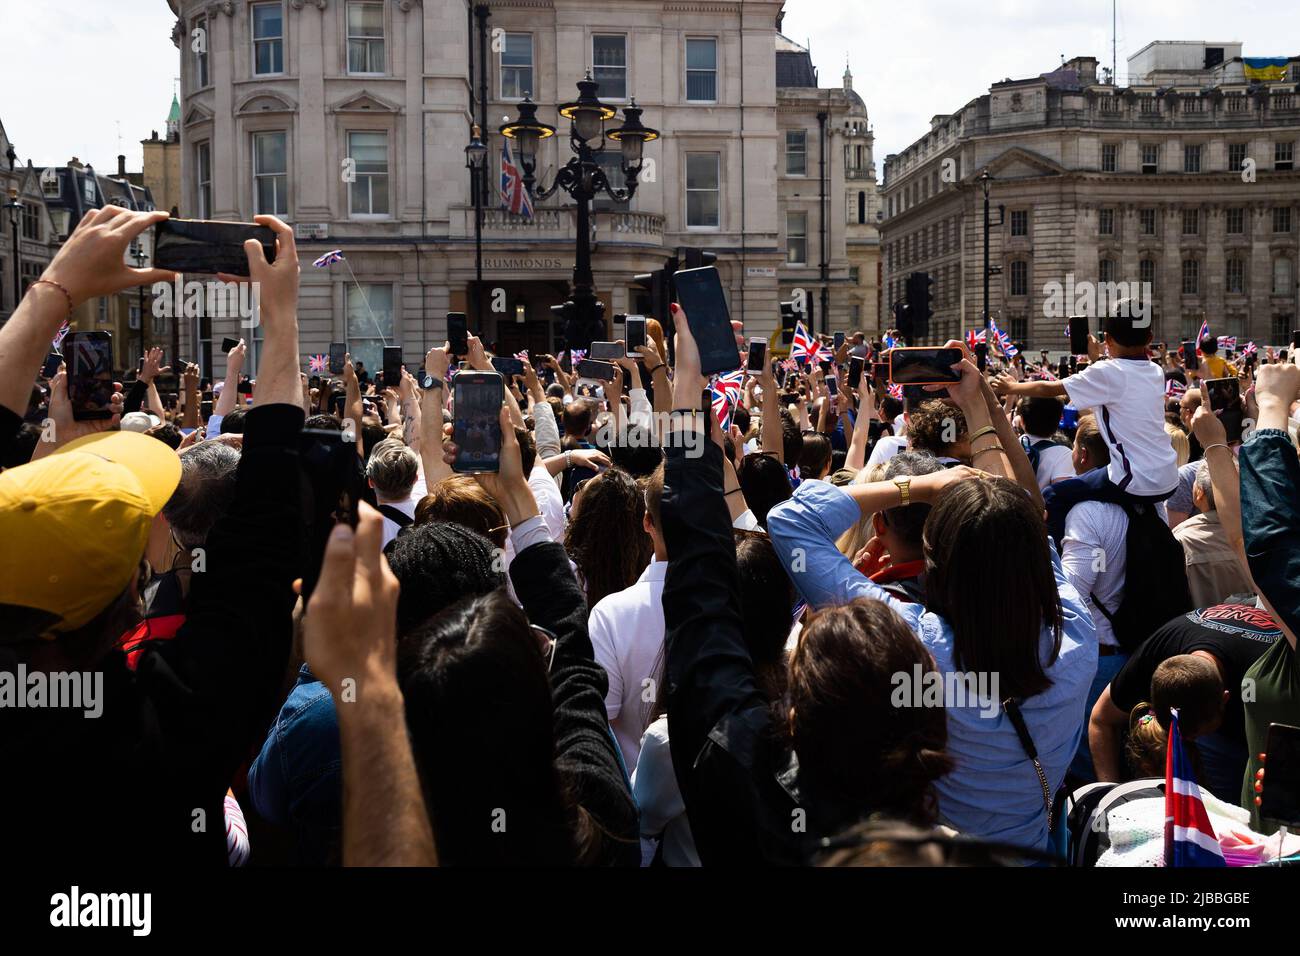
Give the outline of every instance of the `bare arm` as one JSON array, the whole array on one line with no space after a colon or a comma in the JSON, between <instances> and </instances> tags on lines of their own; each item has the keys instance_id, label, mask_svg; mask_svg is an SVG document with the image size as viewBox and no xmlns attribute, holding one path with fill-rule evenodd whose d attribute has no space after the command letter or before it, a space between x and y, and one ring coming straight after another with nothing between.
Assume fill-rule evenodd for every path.
<instances>
[{"instance_id":1,"label":"bare arm","mask_svg":"<svg viewBox=\"0 0 1300 956\"><path fill-rule=\"evenodd\" d=\"M1118 782L1122 780L1123 772L1121 749L1123 732L1129 716L1113 704L1108 685L1095 704L1091 713L1087 730L1089 747L1098 781L1104 782Z\"/></svg>"},{"instance_id":2,"label":"bare arm","mask_svg":"<svg viewBox=\"0 0 1300 956\"><path fill-rule=\"evenodd\" d=\"M765 367L758 380L762 390L761 425L759 447L762 452L771 454L784 465L784 444L778 391L770 363L765 363Z\"/></svg>"},{"instance_id":3,"label":"bare arm","mask_svg":"<svg viewBox=\"0 0 1300 956\"><path fill-rule=\"evenodd\" d=\"M870 436L870 423L875 414L873 390L868 382L864 381L859 386L859 402L858 413L844 466L856 472L862 469L865 465Z\"/></svg>"},{"instance_id":4,"label":"bare arm","mask_svg":"<svg viewBox=\"0 0 1300 956\"><path fill-rule=\"evenodd\" d=\"M424 470L426 487L430 487L453 474L451 467L443 459L443 407L445 385L435 385L431 388L424 390L421 397L419 452ZM449 345L430 349L426 354L425 369L428 374L443 383L449 368Z\"/></svg>"}]
</instances>

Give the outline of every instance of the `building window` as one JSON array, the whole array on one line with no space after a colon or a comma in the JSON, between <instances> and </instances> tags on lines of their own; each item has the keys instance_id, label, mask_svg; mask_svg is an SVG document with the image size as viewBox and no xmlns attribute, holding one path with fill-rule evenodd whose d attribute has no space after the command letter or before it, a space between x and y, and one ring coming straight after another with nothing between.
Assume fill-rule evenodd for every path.
<instances>
[{"instance_id":1,"label":"building window","mask_svg":"<svg viewBox=\"0 0 1300 956\"><path fill-rule=\"evenodd\" d=\"M1141 235L1152 236L1156 235L1156 210L1152 208L1144 208L1139 211L1139 222Z\"/></svg>"},{"instance_id":2,"label":"building window","mask_svg":"<svg viewBox=\"0 0 1300 956\"><path fill-rule=\"evenodd\" d=\"M1292 260L1285 257L1277 257L1273 263L1273 280L1272 293L1275 295L1290 296L1294 289L1294 284L1292 264Z\"/></svg>"},{"instance_id":3,"label":"building window","mask_svg":"<svg viewBox=\"0 0 1300 956\"><path fill-rule=\"evenodd\" d=\"M1291 207L1276 207L1272 210L1273 228L1273 233L1291 233Z\"/></svg>"},{"instance_id":4,"label":"building window","mask_svg":"<svg viewBox=\"0 0 1300 956\"><path fill-rule=\"evenodd\" d=\"M713 102L717 100L717 38L687 38L686 43L686 101L691 102Z\"/></svg>"},{"instance_id":5,"label":"building window","mask_svg":"<svg viewBox=\"0 0 1300 956\"><path fill-rule=\"evenodd\" d=\"M1029 215L1028 210L1011 210L1010 227L1012 237L1028 237L1028 229Z\"/></svg>"},{"instance_id":6,"label":"building window","mask_svg":"<svg viewBox=\"0 0 1300 956\"><path fill-rule=\"evenodd\" d=\"M627 54L626 50L627 38L622 35L592 35L592 48L593 77L599 85L598 95L603 99L622 100L627 98Z\"/></svg>"},{"instance_id":7,"label":"building window","mask_svg":"<svg viewBox=\"0 0 1300 956\"><path fill-rule=\"evenodd\" d=\"M858 224L866 224L866 195L865 191L859 191L857 195L857 220Z\"/></svg>"},{"instance_id":8,"label":"building window","mask_svg":"<svg viewBox=\"0 0 1300 956\"><path fill-rule=\"evenodd\" d=\"M686 158L686 191L687 211L686 222L688 227L717 228L720 224L720 153L687 153Z\"/></svg>"},{"instance_id":9,"label":"building window","mask_svg":"<svg viewBox=\"0 0 1300 956\"><path fill-rule=\"evenodd\" d=\"M394 344L394 300L393 287L389 284L358 284L354 282L347 286L346 299L346 326L348 350L354 363L361 361L371 372L382 369L383 346Z\"/></svg>"},{"instance_id":10,"label":"building window","mask_svg":"<svg viewBox=\"0 0 1300 956\"><path fill-rule=\"evenodd\" d=\"M1115 260L1108 258L1102 258L1099 262L1099 281L1106 283L1114 282L1116 273Z\"/></svg>"},{"instance_id":11,"label":"building window","mask_svg":"<svg viewBox=\"0 0 1300 956\"><path fill-rule=\"evenodd\" d=\"M807 261L807 212L800 212L788 211L786 216L787 265L805 265Z\"/></svg>"},{"instance_id":12,"label":"building window","mask_svg":"<svg viewBox=\"0 0 1300 956\"><path fill-rule=\"evenodd\" d=\"M503 47L501 53L500 80L500 95L502 99L521 99L533 92L533 35L529 33L505 33L503 39Z\"/></svg>"},{"instance_id":13,"label":"building window","mask_svg":"<svg viewBox=\"0 0 1300 956\"><path fill-rule=\"evenodd\" d=\"M1101 170L1104 172L1117 172L1118 144L1108 143L1102 145L1101 164Z\"/></svg>"},{"instance_id":14,"label":"building window","mask_svg":"<svg viewBox=\"0 0 1300 956\"><path fill-rule=\"evenodd\" d=\"M374 2L350 2L347 6L347 54L348 72L352 74L382 74L385 70L385 45L383 4Z\"/></svg>"},{"instance_id":15,"label":"building window","mask_svg":"<svg viewBox=\"0 0 1300 956\"><path fill-rule=\"evenodd\" d=\"M1186 236L1192 236L1199 235L1200 231L1199 224L1199 209L1185 209L1182 213L1182 234Z\"/></svg>"},{"instance_id":16,"label":"building window","mask_svg":"<svg viewBox=\"0 0 1300 956\"><path fill-rule=\"evenodd\" d=\"M1294 167L1294 142L1289 141L1275 143L1274 169L1280 171L1291 171Z\"/></svg>"},{"instance_id":17,"label":"building window","mask_svg":"<svg viewBox=\"0 0 1300 956\"><path fill-rule=\"evenodd\" d=\"M356 179L349 186L349 211L352 216L387 216L389 212L388 140L387 132L349 132L348 137L349 157L354 161Z\"/></svg>"},{"instance_id":18,"label":"building window","mask_svg":"<svg viewBox=\"0 0 1300 956\"><path fill-rule=\"evenodd\" d=\"M193 52L193 67L197 88L203 88L209 85L208 58L208 45L210 38L208 34L208 22L206 16L200 16L193 21L190 44L193 51L193 45L194 31L201 31L197 35L201 37L200 49Z\"/></svg>"},{"instance_id":19,"label":"building window","mask_svg":"<svg viewBox=\"0 0 1300 956\"><path fill-rule=\"evenodd\" d=\"M1028 319L1023 316L1011 316L1008 321L1008 334L1013 341L1023 344L1028 337Z\"/></svg>"},{"instance_id":20,"label":"building window","mask_svg":"<svg viewBox=\"0 0 1300 956\"><path fill-rule=\"evenodd\" d=\"M786 130L785 135L785 156L786 174L792 176L805 176L807 171L807 130Z\"/></svg>"},{"instance_id":21,"label":"building window","mask_svg":"<svg viewBox=\"0 0 1300 956\"><path fill-rule=\"evenodd\" d=\"M128 328L132 330L140 330L141 316L139 304L135 302L128 304Z\"/></svg>"},{"instance_id":22,"label":"building window","mask_svg":"<svg viewBox=\"0 0 1300 956\"><path fill-rule=\"evenodd\" d=\"M1199 173L1201 170L1201 157L1202 147L1198 144L1186 145L1184 148L1184 166L1183 171L1186 173Z\"/></svg>"},{"instance_id":23,"label":"building window","mask_svg":"<svg viewBox=\"0 0 1300 956\"><path fill-rule=\"evenodd\" d=\"M24 203L22 209L21 232L23 238L39 242L42 238L41 231L40 206L33 203Z\"/></svg>"},{"instance_id":24,"label":"building window","mask_svg":"<svg viewBox=\"0 0 1300 956\"><path fill-rule=\"evenodd\" d=\"M259 3L251 6L251 17L253 36L254 74L259 75L284 73L283 54L283 11L280 3Z\"/></svg>"},{"instance_id":25,"label":"building window","mask_svg":"<svg viewBox=\"0 0 1300 956\"><path fill-rule=\"evenodd\" d=\"M212 219L211 164L211 149L208 142L196 144L195 151L196 169L197 211L198 219Z\"/></svg>"},{"instance_id":26,"label":"building window","mask_svg":"<svg viewBox=\"0 0 1300 956\"><path fill-rule=\"evenodd\" d=\"M1144 284L1150 287L1154 287L1155 277L1155 261L1151 259L1142 259L1139 264L1139 281Z\"/></svg>"},{"instance_id":27,"label":"building window","mask_svg":"<svg viewBox=\"0 0 1300 956\"><path fill-rule=\"evenodd\" d=\"M859 266L851 266L849 269L849 276L851 284L856 285L861 285L860 273L861 271Z\"/></svg>"},{"instance_id":28,"label":"building window","mask_svg":"<svg viewBox=\"0 0 1300 956\"><path fill-rule=\"evenodd\" d=\"M1228 172L1235 172L1242 169L1246 157L1247 143L1230 143L1228 146Z\"/></svg>"},{"instance_id":29,"label":"building window","mask_svg":"<svg viewBox=\"0 0 1300 956\"><path fill-rule=\"evenodd\" d=\"M1144 144L1142 147L1142 174L1154 174L1158 172L1159 158L1159 144Z\"/></svg>"},{"instance_id":30,"label":"building window","mask_svg":"<svg viewBox=\"0 0 1300 956\"><path fill-rule=\"evenodd\" d=\"M1098 216L1098 223L1099 235L1104 236L1114 236L1115 232L1114 227L1114 209L1100 209Z\"/></svg>"},{"instance_id":31,"label":"building window","mask_svg":"<svg viewBox=\"0 0 1300 956\"><path fill-rule=\"evenodd\" d=\"M1182 263L1182 295L1199 295L1199 262L1194 259L1185 259Z\"/></svg>"},{"instance_id":32,"label":"building window","mask_svg":"<svg viewBox=\"0 0 1300 956\"><path fill-rule=\"evenodd\" d=\"M1244 261L1239 258L1229 258L1226 264L1226 293L1231 294L1243 294L1245 290L1245 277Z\"/></svg>"},{"instance_id":33,"label":"building window","mask_svg":"<svg viewBox=\"0 0 1300 956\"><path fill-rule=\"evenodd\" d=\"M1028 296L1028 262L1024 260L1015 260L1010 263L1010 296Z\"/></svg>"},{"instance_id":34,"label":"building window","mask_svg":"<svg viewBox=\"0 0 1300 956\"><path fill-rule=\"evenodd\" d=\"M1226 233L1230 235L1240 235L1244 234L1245 210L1239 207L1226 209Z\"/></svg>"},{"instance_id":35,"label":"building window","mask_svg":"<svg viewBox=\"0 0 1300 956\"><path fill-rule=\"evenodd\" d=\"M287 200L287 173L286 134L282 131L253 134L253 164L255 191L255 210L256 214L286 215L288 211Z\"/></svg>"}]
</instances>

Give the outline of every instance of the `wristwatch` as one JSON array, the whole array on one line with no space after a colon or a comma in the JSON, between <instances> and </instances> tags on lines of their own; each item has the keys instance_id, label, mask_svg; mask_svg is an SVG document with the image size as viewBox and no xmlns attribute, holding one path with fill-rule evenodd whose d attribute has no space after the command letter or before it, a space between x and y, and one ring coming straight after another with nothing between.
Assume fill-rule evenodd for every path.
<instances>
[{"instance_id":1,"label":"wristwatch","mask_svg":"<svg viewBox=\"0 0 1300 956\"><path fill-rule=\"evenodd\" d=\"M444 381L425 371L420 381L420 385L422 389L427 390L434 388L443 389L445 385Z\"/></svg>"},{"instance_id":2,"label":"wristwatch","mask_svg":"<svg viewBox=\"0 0 1300 956\"><path fill-rule=\"evenodd\" d=\"M910 477L894 477L893 481L898 488L900 493L900 502L899 507L905 507L909 505L910 501Z\"/></svg>"}]
</instances>

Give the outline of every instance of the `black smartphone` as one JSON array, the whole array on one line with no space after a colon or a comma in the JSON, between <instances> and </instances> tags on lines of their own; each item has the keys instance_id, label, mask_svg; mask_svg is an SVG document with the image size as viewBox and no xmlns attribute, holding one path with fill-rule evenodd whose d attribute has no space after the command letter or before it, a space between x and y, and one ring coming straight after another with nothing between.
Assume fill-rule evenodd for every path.
<instances>
[{"instance_id":1,"label":"black smartphone","mask_svg":"<svg viewBox=\"0 0 1300 956\"><path fill-rule=\"evenodd\" d=\"M214 405L213 401L209 400L200 402L200 409L201 419L205 422L212 417Z\"/></svg>"},{"instance_id":2,"label":"black smartphone","mask_svg":"<svg viewBox=\"0 0 1300 956\"><path fill-rule=\"evenodd\" d=\"M500 413L504 397L503 380L498 372L464 371L457 374L453 382L454 404L453 441L458 448L452 471L460 473L494 473L499 471L502 440Z\"/></svg>"},{"instance_id":3,"label":"black smartphone","mask_svg":"<svg viewBox=\"0 0 1300 956\"><path fill-rule=\"evenodd\" d=\"M462 356L468 353L468 327L466 314L461 312L448 312L446 317L448 342L452 356Z\"/></svg>"},{"instance_id":4,"label":"black smartphone","mask_svg":"<svg viewBox=\"0 0 1300 956\"><path fill-rule=\"evenodd\" d=\"M832 364L830 360L823 360L818 363L823 375L827 375L831 374Z\"/></svg>"},{"instance_id":5,"label":"black smartphone","mask_svg":"<svg viewBox=\"0 0 1300 956\"><path fill-rule=\"evenodd\" d=\"M840 349L844 342L846 337L844 332L835 332L833 339L833 347L836 352Z\"/></svg>"},{"instance_id":6,"label":"black smartphone","mask_svg":"<svg viewBox=\"0 0 1300 956\"><path fill-rule=\"evenodd\" d=\"M385 387L396 388L401 384L402 359L402 350L400 346L385 346L383 350L383 378Z\"/></svg>"},{"instance_id":7,"label":"black smartphone","mask_svg":"<svg viewBox=\"0 0 1300 956\"><path fill-rule=\"evenodd\" d=\"M490 361L496 371L508 382L516 376L521 376L525 373L522 360L513 357L499 356L493 356Z\"/></svg>"},{"instance_id":8,"label":"black smartphone","mask_svg":"<svg viewBox=\"0 0 1300 956\"><path fill-rule=\"evenodd\" d=\"M203 220L167 219L156 223L154 235L154 267L186 273L207 274L224 273L239 276L249 276L248 258L242 244L251 238L261 242L267 263L275 262L275 233L268 227L252 223Z\"/></svg>"},{"instance_id":9,"label":"black smartphone","mask_svg":"<svg viewBox=\"0 0 1300 956\"><path fill-rule=\"evenodd\" d=\"M114 392L112 376L113 359L111 334L106 331L70 331L65 336L61 345L62 357L68 373L67 386L74 420L104 420L112 417L111 402Z\"/></svg>"},{"instance_id":10,"label":"black smartphone","mask_svg":"<svg viewBox=\"0 0 1300 956\"><path fill-rule=\"evenodd\" d=\"M1184 367L1188 370L1199 370L1200 364L1199 357L1196 350L1198 345L1194 342L1184 341L1181 346L1181 349L1184 362Z\"/></svg>"},{"instance_id":11,"label":"black smartphone","mask_svg":"<svg viewBox=\"0 0 1300 956\"><path fill-rule=\"evenodd\" d=\"M754 337L749 340L748 348L747 371L757 374L761 374L765 366L767 344L766 339L759 337Z\"/></svg>"},{"instance_id":12,"label":"black smartphone","mask_svg":"<svg viewBox=\"0 0 1300 956\"><path fill-rule=\"evenodd\" d=\"M1260 812L1262 817L1290 824L1300 823L1300 727L1270 722L1266 740L1266 770L1261 797Z\"/></svg>"},{"instance_id":13,"label":"black smartphone","mask_svg":"<svg viewBox=\"0 0 1300 956\"><path fill-rule=\"evenodd\" d=\"M240 340L235 338L224 337L222 341L221 349L223 353L229 354L234 348L238 346Z\"/></svg>"},{"instance_id":14,"label":"black smartphone","mask_svg":"<svg viewBox=\"0 0 1300 956\"><path fill-rule=\"evenodd\" d=\"M1068 328L1070 343L1070 350L1072 354L1081 355L1089 355L1089 329L1087 316L1071 316L1068 320Z\"/></svg>"},{"instance_id":15,"label":"black smartphone","mask_svg":"<svg viewBox=\"0 0 1300 956\"><path fill-rule=\"evenodd\" d=\"M47 357L42 367L41 376L46 379L52 379L57 373L61 364L63 363L63 355L57 351L53 351Z\"/></svg>"},{"instance_id":16,"label":"black smartphone","mask_svg":"<svg viewBox=\"0 0 1300 956\"><path fill-rule=\"evenodd\" d=\"M640 353L636 350L640 346L645 346L647 342L647 328L645 315L627 315L625 321L625 336L626 346L625 355L629 358L640 358Z\"/></svg>"},{"instance_id":17,"label":"black smartphone","mask_svg":"<svg viewBox=\"0 0 1300 956\"><path fill-rule=\"evenodd\" d=\"M829 396L834 397L838 395L838 386L836 377L832 375L825 378L825 382L827 390Z\"/></svg>"},{"instance_id":18,"label":"black smartphone","mask_svg":"<svg viewBox=\"0 0 1300 956\"><path fill-rule=\"evenodd\" d=\"M676 271L674 278L678 305L685 311L692 335L699 350L702 374L709 375L736 370L740 365L740 358L719 274L715 266Z\"/></svg>"},{"instance_id":19,"label":"black smartphone","mask_svg":"<svg viewBox=\"0 0 1300 956\"><path fill-rule=\"evenodd\" d=\"M329 347L329 362L328 367L330 374L337 375L342 374L344 370L345 358L347 351L346 344L341 342L332 342Z\"/></svg>"},{"instance_id":20,"label":"black smartphone","mask_svg":"<svg viewBox=\"0 0 1300 956\"><path fill-rule=\"evenodd\" d=\"M1062 357L1058 364L1057 370L1058 378L1063 379L1069 376L1071 369L1070 360L1066 357Z\"/></svg>"},{"instance_id":21,"label":"black smartphone","mask_svg":"<svg viewBox=\"0 0 1300 956\"><path fill-rule=\"evenodd\" d=\"M1203 382L1205 395L1208 399L1210 408L1221 421L1225 429L1227 442L1234 443L1241 441L1244 422L1244 408L1241 401L1239 378L1208 379Z\"/></svg>"},{"instance_id":22,"label":"black smartphone","mask_svg":"<svg viewBox=\"0 0 1300 956\"><path fill-rule=\"evenodd\" d=\"M847 383L850 388L855 389L860 388L861 377L865 364L865 360L862 356L850 355Z\"/></svg>"},{"instance_id":23,"label":"black smartphone","mask_svg":"<svg viewBox=\"0 0 1300 956\"><path fill-rule=\"evenodd\" d=\"M312 493L303 498L304 519L308 532L308 551L302 577L302 594L305 599L310 595L318 579L326 545L332 528L340 521L356 527L364 477L359 465L356 443L342 432L330 429L303 429L299 434L299 460L304 478Z\"/></svg>"},{"instance_id":24,"label":"black smartphone","mask_svg":"<svg viewBox=\"0 0 1300 956\"><path fill-rule=\"evenodd\" d=\"M601 381L613 381L615 374L615 366L609 362L590 359L583 359L578 362L576 371L579 377Z\"/></svg>"},{"instance_id":25,"label":"black smartphone","mask_svg":"<svg viewBox=\"0 0 1300 956\"><path fill-rule=\"evenodd\" d=\"M250 379L245 378L240 380L237 386L237 391L241 394L249 395L253 394L253 385Z\"/></svg>"},{"instance_id":26,"label":"black smartphone","mask_svg":"<svg viewBox=\"0 0 1300 956\"><path fill-rule=\"evenodd\" d=\"M625 349L619 346L618 342L598 341L593 341L590 345L588 352L589 358L607 362L613 362L625 356Z\"/></svg>"},{"instance_id":27,"label":"black smartphone","mask_svg":"<svg viewBox=\"0 0 1300 956\"><path fill-rule=\"evenodd\" d=\"M960 381L960 373L951 368L962 360L961 350L954 348L936 348L909 347L892 349L889 354L889 380L895 384L914 385L948 384Z\"/></svg>"}]
</instances>

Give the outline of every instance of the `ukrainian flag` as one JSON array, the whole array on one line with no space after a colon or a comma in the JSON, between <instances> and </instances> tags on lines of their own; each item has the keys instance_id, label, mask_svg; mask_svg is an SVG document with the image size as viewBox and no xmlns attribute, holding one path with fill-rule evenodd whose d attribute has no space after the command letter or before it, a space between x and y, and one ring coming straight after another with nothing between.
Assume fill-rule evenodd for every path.
<instances>
[{"instance_id":1,"label":"ukrainian flag","mask_svg":"<svg viewBox=\"0 0 1300 956\"><path fill-rule=\"evenodd\" d=\"M1243 58L1244 71L1246 79L1265 82L1280 81L1285 80L1289 61L1289 57L1271 57L1269 58Z\"/></svg>"}]
</instances>

